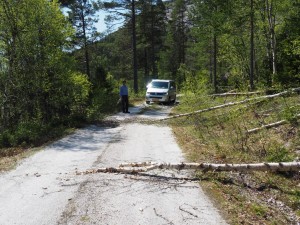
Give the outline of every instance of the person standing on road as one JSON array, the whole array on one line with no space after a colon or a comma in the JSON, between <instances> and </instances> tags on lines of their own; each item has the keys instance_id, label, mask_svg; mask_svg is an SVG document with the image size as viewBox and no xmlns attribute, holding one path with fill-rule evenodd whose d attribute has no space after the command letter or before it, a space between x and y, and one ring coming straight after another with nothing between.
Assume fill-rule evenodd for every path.
<instances>
[{"instance_id":1,"label":"person standing on road","mask_svg":"<svg viewBox=\"0 0 300 225\"><path fill-rule=\"evenodd\" d=\"M128 103L129 105L128 96L128 87L126 85L126 79L125 81L124 79L123 84L120 88L120 94L122 106L122 109L123 113L131 113L128 110Z\"/></svg>"}]
</instances>

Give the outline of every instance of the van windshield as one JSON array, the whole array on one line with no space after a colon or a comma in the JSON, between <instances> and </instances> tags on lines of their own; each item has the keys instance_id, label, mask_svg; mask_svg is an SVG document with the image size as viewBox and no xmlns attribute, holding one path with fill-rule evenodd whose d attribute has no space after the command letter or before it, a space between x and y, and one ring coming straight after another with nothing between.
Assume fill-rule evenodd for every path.
<instances>
[{"instance_id":1,"label":"van windshield","mask_svg":"<svg viewBox=\"0 0 300 225\"><path fill-rule=\"evenodd\" d=\"M154 81L152 83L151 81L150 87L155 88L169 89L168 88L168 82Z\"/></svg>"}]
</instances>

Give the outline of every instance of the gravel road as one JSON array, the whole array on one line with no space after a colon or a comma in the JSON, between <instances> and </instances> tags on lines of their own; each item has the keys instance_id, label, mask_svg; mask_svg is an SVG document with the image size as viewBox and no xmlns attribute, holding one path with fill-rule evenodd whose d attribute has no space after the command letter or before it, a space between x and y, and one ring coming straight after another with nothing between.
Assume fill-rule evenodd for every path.
<instances>
[{"instance_id":1,"label":"gravel road","mask_svg":"<svg viewBox=\"0 0 300 225\"><path fill-rule=\"evenodd\" d=\"M127 225L190 224L227 224L203 192L198 182L186 181L176 178L192 176L187 172L169 171L152 171L143 176L112 174L100 174L76 175L76 171L84 171L92 168L117 166L124 162L139 162L144 161L167 162L183 162L184 158L180 149L175 140L169 127L161 125L150 125L138 123L139 119L154 119L166 117L170 111L170 106L163 106L155 110L142 110L143 106L130 108L131 114L119 114L109 117L104 125L90 126L64 138L50 145L33 156L22 161L15 170L0 174L0 225L35 225L68 224Z\"/></svg>"}]
</instances>

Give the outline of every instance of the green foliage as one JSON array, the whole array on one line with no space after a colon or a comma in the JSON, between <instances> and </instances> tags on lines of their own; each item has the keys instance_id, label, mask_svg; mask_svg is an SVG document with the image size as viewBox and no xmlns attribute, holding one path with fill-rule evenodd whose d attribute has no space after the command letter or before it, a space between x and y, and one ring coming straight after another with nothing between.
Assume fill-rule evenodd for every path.
<instances>
[{"instance_id":1,"label":"green foliage","mask_svg":"<svg viewBox=\"0 0 300 225\"><path fill-rule=\"evenodd\" d=\"M34 0L18 2L9 0L5 0L0 2L0 60L1 64L0 75L0 102L1 106L0 133L0 147L9 146L37 144L45 135L46 131L54 130L62 124L67 125L74 124L72 119L80 117L83 121L86 116L86 110L91 86L85 75L73 71L74 65L74 61L66 51L69 46L69 40L73 33L71 26L63 15L58 4L54 1Z\"/></svg>"},{"instance_id":2,"label":"green foliage","mask_svg":"<svg viewBox=\"0 0 300 225\"><path fill-rule=\"evenodd\" d=\"M12 137L11 133L7 130L6 130L2 132L1 131L0 138L0 148L5 147L11 147L12 145Z\"/></svg>"},{"instance_id":3,"label":"green foliage","mask_svg":"<svg viewBox=\"0 0 300 225\"><path fill-rule=\"evenodd\" d=\"M101 86L94 86L90 97L90 103L87 109L87 117L88 121L92 121L90 122L101 120L104 116L104 115L112 113L117 111L119 106L117 104L119 97L119 87L118 83L113 77L111 74L107 74L106 86L105 87Z\"/></svg>"},{"instance_id":4,"label":"green foliage","mask_svg":"<svg viewBox=\"0 0 300 225\"><path fill-rule=\"evenodd\" d=\"M297 115L299 114L300 110L300 106L298 105L293 105L291 106L287 106L281 111L279 115L284 119L288 121L293 124L297 124Z\"/></svg>"},{"instance_id":5,"label":"green foliage","mask_svg":"<svg viewBox=\"0 0 300 225\"><path fill-rule=\"evenodd\" d=\"M293 158L292 156L286 148L279 146L275 144L273 144L267 151L267 161L272 162L288 162L293 160Z\"/></svg>"},{"instance_id":6,"label":"green foliage","mask_svg":"<svg viewBox=\"0 0 300 225\"><path fill-rule=\"evenodd\" d=\"M166 10L165 5L162 1L156 0L157 1L149 0L140 2L137 7L138 7L141 13L137 17L137 36L139 60L141 65L140 68L142 69L141 74L143 73L146 82L152 79L158 78L158 67L157 63L160 59L160 52L164 47L164 41L166 34Z\"/></svg>"},{"instance_id":7,"label":"green foliage","mask_svg":"<svg viewBox=\"0 0 300 225\"><path fill-rule=\"evenodd\" d=\"M86 110L90 92L91 90L91 84L88 79L87 75L82 74L78 73L73 73L70 78L71 80L71 84L70 84L72 95L73 102L71 103L70 107L72 115L72 117L76 118L80 118L84 120L86 116Z\"/></svg>"},{"instance_id":8,"label":"green foliage","mask_svg":"<svg viewBox=\"0 0 300 225\"><path fill-rule=\"evenodd\" d=\"M11 143L12 146L14 146L22 145L26 146L33 143L37 143L42 135L45 134L44 129L45 131L45 126L42 125L38 122L40 121L30 121L28 122L23 122L18 125L13 133Z\"/></svg>"},{"instance_id":9,"label":"green foliage","mask_svg":"<svg viewBox=\"0 0 300 225\"><path fill-rule=\"evenodd\" d=\"M73 39L74 43L73 50L80 48L83 51L77 51L77 58L76 56L77 64L77 69L83 73L87 74L90 79L92 78L91 73L90 66L91 62L90 55L91 49L90 45L98 38L99 34L96 29L94 24L98 21L96 15L97 4L91 0L77 0L72 2L68 6L70 10L68 12L69 16L69 20L70 20L75 30L75 35Z\"/></svg>"},{"instance_id":10,"label":"green foliage","mask_svg":"<svg viewBox=\"0 0 300 225\"><path fill-rule=\"evenodd\" d=\"M285 18L283 24L280 28L280 32L278 36L278 73L276 77L277 81L281 83L285 86L295 86L299 84L300 78L300 71L299 67L300 63L300 29L298 24L300 23L300 3L296 1L291 1L290 9L286 11Z\"/></svg>"},{"instance_id":11,"label":"green foliage","mask_svg":"<svg viewBox=\"0 0 300 225\"><path fill-rule=\"evenodd\" d=\"M299 124L286 124L273 128L262 130L256 133L247 133L247 130L284 119L285 115L291 116L298 112L300 100L299 95L295 93L278 98L227 107L170 120L176 137L183 149L186 157L190 162L229 163L236 163L291 162L298 159L299 153ZM299 213L299 172L247 172L239 173L219 172L204 172L201 181L210 187L205 189L215 197L220 191L221 197L218 201L226 204L222 207L229 214L233 224L250 224L255 221L261 224L277 223L282 224L288 224L292 222L286 218L286 213L278 213L269 200L273 198L284 205L291 207L294 212ZM208 95L200 97L200 93L194 95L190 92L180 97L180 103L175 109L175 114L190 112L232 102L237 102L251 97L228 96L212 97Z\"/></svg>"},{"instance_id":12,"label":"green foliage","mask_svg":"<svg viewBox=\"0 0 300 225\"><path fill-rule=\"evenodd\" d=\"M25 1L1 0L0 5L0 104L1 108L0 131L3 143L13 143L10 135L4 133L8 129L27 133L24 129L18 128L19 124L27 124L33 121L37 121L44 126L61 124L70 125L77 121L85 121L87 117L91 120L102 117L103 113L112 112L117 109L116 103L118 99L118 80L126 78L132 88L132 53L131 30L132 21L129 17L118 31L101 38L99 42L94 42L94 33L95 12L101 4L91 4L92 1L60 1L72 8L70 15L76 32L63 15L57 1L31 0ZM250 15L250 6L249 2L228 0L192 1L193 8L185 1L179 0L167 2L158 0L154 1L136 1L137 44L139 81L138 85L143 87L150 78L175 79L178 89L186 94L185 102L198 108L212 105L204 96L215 91L247 90L249 85ZM256 87L283 88L299 85L299 42L299 2L289 0L275 1L255 1L254 10L255 77ZM295 115L299 113L298 107L286 106L284 110L280 109L278 116L296 124ZM129 1L118 1L125 14L130 15L131 6ZM79 38L81 48L75 51L69 41L74 41L75 32ZM83 21L86 25L87 36L83 37ZM144 88L141 89L137 97L144 96ZM81 12L85 13L85 19L77 17ZM101 6L115 7L114 3ZM89 79L80 73L90 74ZM274 59L276 70L271 67ZM213 89L215 80L218 87ZM84 67L80 62L85 63Z\"/></svg>"},{"instance_id":13,"label":"green foliage","mask_svg":"<svg viewBox=\"0 0 300 225\"><path fill-rule=\"evenodd\" d=\"M185 77L184 82L182 82L182 86L183 84L181 91L185 93L189 93L190 92L196 95L205 95L209 93L211 87L207 78L207 75L208 71L200 71L195 74L194 73L187 70L186 67L181 66L178 72L184 75L181 75Z\"/></svg>"},{"instance_id":14,"label":"green foliage","mask_svg":"<svg viewBox=\"0 0 300 225\"><path fill-rule=\"evenodd\" d=\"M52 127L50 125L46 125L37 120L31 120L33 121L22 122L15 126L14 129L8 129L0 133L0 148L14 147L19 146L23 147L34 146L39 146L47 141L59 136L62 134L63 130L60 125L56 125ZM56 131L61 130L58 132Z\"/></svg>"},{"instance_id":15,"label":"green foliage","mask_svg":"<svg viewBox=\"0 0 300 225\"><path fill-rule=\"evenodd\" d=\"M266 215L267 211L267 207L265 206L253 203L252 205L251 203L251 210L253 210L256 215L262 217L264 217Z\"/></svg>"}]
</instances>

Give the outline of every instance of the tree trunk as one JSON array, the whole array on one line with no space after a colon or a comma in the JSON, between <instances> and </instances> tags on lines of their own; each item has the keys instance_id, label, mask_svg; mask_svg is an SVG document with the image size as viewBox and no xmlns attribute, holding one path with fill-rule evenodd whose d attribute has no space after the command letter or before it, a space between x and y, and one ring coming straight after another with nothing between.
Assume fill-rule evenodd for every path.
<instances>
[{"instance_id":1,"label":"tree trunk","mask_svg":"<svg viewBox=\"0 0 300 225\"><path fill-rule=\"evenodd\" d=\"M133 70L134 88L134 92L137 93L138 93L138 82L137 65L137 61L136 38L136 22L135 5L135 0L132 0L132 6L131 10L132 16L132 39L133 57Z\"/></svg>"},{"instance_id":2,"label":"tree trunk","mask_svg":"<svg viewBox=\"0 0 300 225\"><path fill-rule=\"evenodd\" d=\"M275 17L273 13L273 0L269 3L269 0L266 0L267 14L268 18L269 32L270 52L271 61L272 69L272 79L277 72L276 59L276 47L275 28Z\"/></svg>"},{"instance_id":3,"label":"tree trunk","mask_svg":"<svg viewBox=\"0 0 300 225\"><path fill-rule=\"evenodd\" d=\"M250 81L250 91L253 91L255 89L254 84L254 16L253 1L255 0L251 0L251 5L250 28L250 73L249 77Z\"/></svg>"},{"instance_id":4,"label":"tree trunk","mask_svg":"<svg viewBox=\"0 0 300 225\"><path fill-rule=\"evenodd\" d=\"M87 39L86 28L85 17L82 9L81 15L81 19L83 32L84 44L85 59L86 69L86 73L89 79L91 79L90 74L89 57L88 46Z\"/></svg>"},{"instance_id":5,"label":"tree trunk","mask_svg":"<svg viewBox=\"0 0 300 225\"><path fill-rule=\"evenodd\" d=\"M286 120L280 120L282 121L278 121L273 123L267 124L257 128L252 128L254 129L247 130L247 134L255 133L264 129L267 129L280 126L289 122ZM300 114L298 114L294 117L299 118L300 116Z\"/></svg>"},{"instance_id":6,"label":"tree trunk","mask_svg":"<svg viewBox=\"0 0 300 225\"><path fill-rule=\"evenodd\" d=\"M87 174L94 173L116 173L135 174L143 172L147 172L156 169L165 169L188 170L201 170L205 172L210 171L218 172L225 171L236 171L240 172L261 171L271 171L275 172L282 171L300 171L300 162L286 162L272 163L274 162L267 163L233 164L225 164L203 163L164 163L158 164L160 163L143 162L141 163L130 163L122 164L118 167L114 167L102 168L88 170L81 172L76 172L77 175Z\"/></svg>"},{"instance_id":7,"label":"tree trunk","mask_svg":"<svg viewBox=\"0 0 300 225\"><path fill-rule=\"evenodd\" d=\"M217 38L215 33L214 32L213 41L213 85L215 93L219 92L218 91L217 84Z\"/></svg>"},{"instance_id":8,"label":"tree trunk","mask_svg":"<svg viewBox=\"0 0 300 225\"><path fill-rule=\"evenodd\" d=\"M262 100L269 99L281 96L286 94L290 92L288 91L286 91L272 95L269 95L263 96L247 99L241 101L235 102L230 102L226 104L214 106L209 108L203 109L188 113L180 114L164 118L157 120L160 121L177 118L181 117L188 116L196 114L210 111L218 109L227 107L241 104L246 103L252 101L258 100ZM295 89L291 89L291 92L299 92L300 90L300 88L293 88Z\"/></svg>"},{"instance_id":9,"label":"tree trunk","mask_svg":"<svg viewBox=\"0 0 300 225\"><path fill-rule=\"evenodd\" d=\"M217 94L213 94L210 96L216 97L220 97L235 96L243 96L258 95L264 93L260 91L255 91L257 92L247 92L243 93L239 92L235 93L237 92L230 92Z\"/></svg>"}]
</instances>

